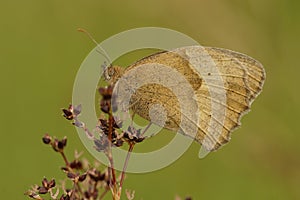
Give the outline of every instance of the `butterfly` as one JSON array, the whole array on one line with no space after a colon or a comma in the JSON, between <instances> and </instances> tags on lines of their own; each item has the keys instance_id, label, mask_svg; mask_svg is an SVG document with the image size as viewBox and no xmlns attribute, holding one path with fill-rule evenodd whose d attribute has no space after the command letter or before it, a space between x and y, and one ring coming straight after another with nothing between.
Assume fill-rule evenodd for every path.
<instances>
[{"instance_id":1,"label":"butterfly","mask_svg":"<svg viewBox=\"0 0 300 200\"><path fill-rule=\"evenodd\" d=\"M128 98L128 105L133 112L150 121L156 120L151 117L151 112L158 113L161 107L153 111L152 107L158 105L162 105L165 114L164 123L159 125L167 129L174 131L178 131L183 134L192 138L199 143L208 151L215 151L230 141L232 131L233 131L241 125L241 117L250 110L251 104L262 90L264 82L266 76L264 68L260 62L244 54L221 48L196 46L187 46L168 51L162 51L143 58L125 68L118 66L108 66L104 72L105 79L114 85L118 85L119 88L118 93L124 99Z\"/></svg>"}]
</instances>

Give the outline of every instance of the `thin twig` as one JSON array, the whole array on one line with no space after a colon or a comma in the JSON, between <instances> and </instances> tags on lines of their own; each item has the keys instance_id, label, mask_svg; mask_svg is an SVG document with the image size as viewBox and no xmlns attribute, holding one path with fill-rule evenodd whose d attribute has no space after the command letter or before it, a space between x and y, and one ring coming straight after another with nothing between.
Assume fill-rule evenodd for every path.
<instances>
[{"instance_id":1,"label":"thin twig","mask_svg":"<svg viewBox=\"0 0 300 200\"><path fill-rule=\"evenodd\" d=\"M99 200L102 200L109 190L109 189L110 188L106 187L103 193L100 195Z\"/></svg>"},{"instance_id":2,"label":"thin twig","mask_svg":"<svg viewBox=\"0 0 300 200\"><path fill-rule=\"evenodd\" d=\"M145 133L150 127L152 124L152 122L150 122L143 131L140 136L142 137Z\"/></svg>"},{"instance_id":3,"label":"thin twig","mask_svg":"<svg viewBox=\"0 0 300 200\"><path fill-rule=\"evenodd\" d=\"M98 182L96 181L93 186L93 193L97 192L96 191Z\"/></svg>"},{"instance_id":4,"label":"thin twig","mask_svg":"<svg viewBox=\"0 0 300 200\"><path fill-rule=\"evenodd\" d=\"M67 167L69 167L69 163L67 158L63 151L60 152L60 153L62 156Z\"/></svg>"},{"instance_id":5,"label":"thin twig","mask_svg":"<svg viewBox=\"0 0 300 200\"><path fill-rule=\"evenodd\" d=\"M133 150L135 143L130 143L126 158L124 164L123 169L121 175L120 183L120 187L119 191L121 194L122 186L124 181L126 169L127 169L128 163L131 153Z\"/></svg>"},{"instance_id":6,"label":"thin twig","mask_svg":"<svg viewBox=\"0 0 300 200\"><path fill-rule=\"evenodd\" d=\"M75 184L74 182L75 189L76 187L81 196L83 196L83 193L80 185L77 181Z\"/></svg>"},{"instance_id":7,"label":"thin twig","mask_svg":"<svg viewBox=\"0 0 300 200\"><path fill-rule=\"evenodd\" d=\"M112 152L112 148L111 143L112 145L112 140L113 124L113 117L110 111L109 116L109 125L108 138L109 142L108 157L110 164L112 175L112 179L113 177L112 182L114 186L116 183L116 176L115 172L113 159Z\"/></svg>"}]
</instances>

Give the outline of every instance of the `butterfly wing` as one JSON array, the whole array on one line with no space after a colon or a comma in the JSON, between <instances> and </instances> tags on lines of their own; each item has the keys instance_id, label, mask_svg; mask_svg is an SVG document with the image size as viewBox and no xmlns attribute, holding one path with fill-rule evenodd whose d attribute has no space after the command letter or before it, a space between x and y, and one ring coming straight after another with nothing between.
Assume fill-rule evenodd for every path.
<instances>
[{"instance_id":1,"label":"butterfly wing","mask_svg":"<svg viewBox=\"0 0 300 200\"><path fill-rule=\"evenodd\" d=\"M216 150L230 140L230 133L240 125L241 116L249 110L252 102L261 91L265 77L264 69L260 63L246 55L228 50L224 49L209 47L191 46L158 53L151 55L140 60L127 68L124 73L125 75L133 70L137 70L127 81L129 85L135 85L129 80L139 80L139 82L145 83L136 88L130 100L131 107L135 113L146 119L151 120L149 113L152 106L159 104L163 106L166 113L164 128L176 131L179 130L186 135L192 137L209 151ZM193 134L189 127L197 127L196 134ZM169 67L169 71L159 67L161 65ZM150 67L138 69L145 65ZM161 80L165 84L159 84Z\"/></svg>"},{"instance_id":2,"label":"butterfly wing","mask_svg":"<svg viewBox=\"0 0 300 200\"><path fill-rule=\"evenodd\" d=\"M250 110L250 106L253 101L261 91L265 78L265 72L263 66L257 61L247 55L224 49L209 47L201 48L193 47L184 51L188 51L188 58L191 63L200 62L200 66L198 66L202 72L200 75L203 81L201 87L196 91L199 108L201 110L199 130L195 140L199 142L208 150L216 150L230 140L230 133L238 127L240 126L241 117ZM226 94L222 99L222 94ZM207 59L208 56L212 59Z\"/></svg>"}]
</instances>

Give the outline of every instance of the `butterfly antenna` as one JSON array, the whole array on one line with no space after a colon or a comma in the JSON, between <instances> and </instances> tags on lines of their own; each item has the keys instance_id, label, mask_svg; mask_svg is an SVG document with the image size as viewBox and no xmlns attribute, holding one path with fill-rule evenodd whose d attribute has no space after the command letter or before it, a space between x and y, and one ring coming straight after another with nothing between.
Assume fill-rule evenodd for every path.
<instances>
[{"instance_id":1,"label":"butterfly antenna","mask_svg":"<svg viewBox=\"0 0 300 200\"><path fill-rule=\"evenodd\" d=\"M106 52L100 45L93 37L88 31L82 28L81 28L76 29L80 32L85 33L96 45L98 49L97 48L97 52L104 56L109 63L110 66L112 62L111 62L107 53Z\"/></svg>"}]
</instances>

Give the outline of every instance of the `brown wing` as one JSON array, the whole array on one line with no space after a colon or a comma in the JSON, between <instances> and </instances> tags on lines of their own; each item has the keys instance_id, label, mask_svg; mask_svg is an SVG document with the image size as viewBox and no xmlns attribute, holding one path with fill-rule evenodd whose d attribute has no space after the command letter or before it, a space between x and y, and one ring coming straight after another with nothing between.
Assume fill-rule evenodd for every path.
<instances>
[{"instance_id":1,"label":"brown wing","mask_svg":"<svg viewBox=\"0 0 300 200\"><path fill-rule=\"evenodd\" d=\"M230 134L234 129L240 125L240 117L249 110L251 103L260 92L265 78L265 73L262 64L246 55L223 49L207 47L193 46L180 48L173 51L157 53L142 59L125 69L124 75L128 74L135 69L134 75L131 75L126 84L135 84L129 80L138 80L144 84L137 88L131 98L130 103L133 111L146 119L150 120L149 111L153 105L158 104L163 105L167 116L164 128L176 131L180 129L182 133L192 137L210 151L215 150L230 140ZM193 134L191 127L197 127L196 134ZM169 67L169 71L161 67L161 65ZM145 68L139 69L140 67L149 65ZM160 84L160 81L165 84Z\"/></svg>"},{"instance_id":2,"label":"brown wing","mask_svg":"<svg viewBox=\"0 0 300 200\"><path fill-rule=\"evenodd\" d=\"M199 142L202 143L207 150L215 150L230 140L230 133L239 126L241 117L250 110L250 106L252 102L262 90L263 83L265 79L265 72L262 65L257 61L246 55L228 50L224 49L205 47L205 49L198 48L189 50L197 52L201 55L206 54L207 53L212 59L219 72L219 73L210 72L212 63L204 58L201 59L203 68L206 68L205 72L200 74L204 82L201 87L197 92L199 106L202 113L199 127L199 131L195 139ZM226 100L219 98L220 92L225 90L226 96ZM217 107L215 115L212 115L212 103ZM221 77L223 84L218 84L219 82L214 81L217 77ZM197 55L195 52L192 55ZM202 56L206 57L207 55Z\"/></svg>"}]
</instances>

